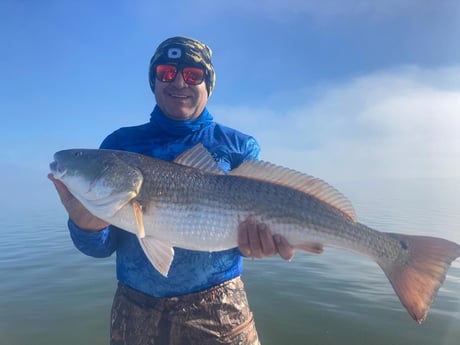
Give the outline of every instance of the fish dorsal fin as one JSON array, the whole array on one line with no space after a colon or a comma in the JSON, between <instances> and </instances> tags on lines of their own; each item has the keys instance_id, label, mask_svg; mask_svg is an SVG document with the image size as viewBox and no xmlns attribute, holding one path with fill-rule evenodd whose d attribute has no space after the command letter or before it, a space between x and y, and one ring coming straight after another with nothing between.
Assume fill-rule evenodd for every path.
<instances>
[{"instance_id":1,"label":"fish dorsal fin","mask_svg":"<svg viewBox=\"0 0 460 345\"><path fill-rule=\"evenodd\" d=\"M329 205L337 209L354 223L357 219L354 209L350 201L336 189L320 179L314 177L294 170L263 161L250 160L244 162L237 168L233 170L228 174L232 175L246 177L276 184L297 190L316 198Z\"/></svg>"},{"instance_id":2,"label":"fish dorsal fin","mask_svg":"<svg viewBox=\"0 0 460 345\"><path fill-rule=\"evenodd\" d=\"M186 166L196 168L210 173L217 174L225 174L219 167L214 159L208 150L200 143L189 149L185 151L177 157L175 158L173 162Z\"/></svg>"}]
</instances>

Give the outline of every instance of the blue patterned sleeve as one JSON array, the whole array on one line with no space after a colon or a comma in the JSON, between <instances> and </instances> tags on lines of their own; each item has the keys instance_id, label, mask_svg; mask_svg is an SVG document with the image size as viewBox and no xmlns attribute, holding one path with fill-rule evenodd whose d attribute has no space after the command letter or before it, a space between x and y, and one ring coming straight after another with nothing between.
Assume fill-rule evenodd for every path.
<instances>
[{"instance_id":1,"label":"blue patterned sleeve","mask_svg":"<svg viewBox=\"0 0 460 345\"><path fill-rule=\"evenodd\" d=\"M89 256L96 257L108 257L116 250L117 242L116 230L111 228L110 226L99 231L88 231L80 228L69 219L68 226L71 238L76 248L83 253Z\"/></svg>"},{"instance_id":2,"label":"blue patterned sleeve","mask_svg":"<svg viewBox=\"0 0 460 345\"><path fill-rule=\"evenodd\" d=\"M260 157L260 150L261 152L260 146L254 137L249 137L245 145L245 154L243 160L258 160Z\"/></svg>"}]
</instances>

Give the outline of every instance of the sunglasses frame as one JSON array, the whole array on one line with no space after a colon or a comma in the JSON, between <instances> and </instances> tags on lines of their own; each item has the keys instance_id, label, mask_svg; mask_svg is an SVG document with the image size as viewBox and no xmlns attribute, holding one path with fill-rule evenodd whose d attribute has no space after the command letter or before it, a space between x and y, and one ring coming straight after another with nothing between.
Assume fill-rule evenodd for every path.
<instances>
[{"instance_id":1,"label":"sunglasses frame","mask_svg":"<svg viewBox=\"0 0 460 345\"><path fill-rule=\"evenodd\" d=\"M187 65L183 66L172 64L160 64L156 66L155 67L155 79L161 82L168 83L174 82L174 81L177 77L178 73L181 73L185 83L194 86L199 85L204 81L206 77L206 70L200 67ZM173 79L169 80L163 80L159 78L158 69L161 66L167 66L174 67L175 69L175 73ZM203 74L201 80L197 83L191 83L186 80L185 71L187 69L196 69L202 71Z\"/></svg>"}]
</instances>

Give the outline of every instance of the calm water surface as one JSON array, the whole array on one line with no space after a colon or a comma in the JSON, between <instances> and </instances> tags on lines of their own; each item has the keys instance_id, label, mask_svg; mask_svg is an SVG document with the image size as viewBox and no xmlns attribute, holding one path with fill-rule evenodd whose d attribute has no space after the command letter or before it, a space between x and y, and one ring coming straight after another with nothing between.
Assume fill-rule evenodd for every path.
<instances>
[{"instance_id":1,"label":"calm water surface","mask_svg":"<svg viewBox=\"0 0 460 345\"><path fill-rule=\"evenodd\" d=\"M458 345L460 337L460 260L454 262L424 325L416 324L400 304L384 274L376 264L365 257L327 247L325 253L317 256L298 252L293 262L284 262L278 258L246 261L244 277L251 306L254 312L262 344L379 344ZM78 252L72 245L65 226L66 214L57 202L31 206L25 216L24 206L13 205L0 215L0 271L2 279L0 286L0 345L53 344L107 344L110 306L115 288L114 258L104 259L89 258ZM460 180L403 180L335 183L353 202L361 222L382 231L412 233L443 237L460 243Z\"/></svg>"}]
</instances>

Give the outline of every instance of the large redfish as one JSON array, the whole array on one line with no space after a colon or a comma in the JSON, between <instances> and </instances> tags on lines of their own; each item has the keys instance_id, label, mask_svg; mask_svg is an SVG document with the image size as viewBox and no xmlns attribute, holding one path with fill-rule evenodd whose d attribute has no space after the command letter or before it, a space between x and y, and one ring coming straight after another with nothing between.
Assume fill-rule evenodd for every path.
<instances>
[{"instance_id":1,"label":"large redfish","mask_svg":"<svg viewBox=\"0 0 460 345\"><path fill-rule=\"evenodd\" d=\"M166 276L174 256L174 246L193 250L208 251L220 251L237 246L237 230L239 222L252 215L269 226L273 234L282 234L295 248L315 253L321 253L324 246L334 246L364 254L376 261L386 274L400 300L414 319L419 323L423 322L452 261L460 256L460 245L440 238L379 232L357 222L351 203L339 192L319 179L263 161L248 161L228 174L222 173L204 146L198 145L177 158L174 162L167 162L138 154L121 151L81 149L65 150L56 153L50 167L55 178L63 182L74 196L94 215L120 228L137 235L146 255L157 270Z\"/></svg>"}]
</instances>

